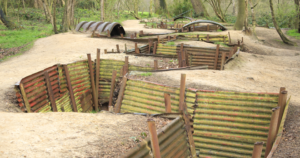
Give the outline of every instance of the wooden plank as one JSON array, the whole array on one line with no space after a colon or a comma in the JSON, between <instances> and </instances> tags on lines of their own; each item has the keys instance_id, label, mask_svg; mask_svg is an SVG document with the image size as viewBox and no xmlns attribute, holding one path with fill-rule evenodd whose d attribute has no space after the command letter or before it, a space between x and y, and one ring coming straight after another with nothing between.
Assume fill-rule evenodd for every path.
<instances>
[{"instance_id":1,"label":"wooden plank","mask_svg":"<svg viewBox=\"0 0 300 158\"><path fill-rule=\"evenodd\" d=\"M156 54L157 48L157 43L155 41L154 44L153 54Z\"/></svg>"},{"instance_id":2,"label":"wooden plank","mask_svg":"<svg viewBox=\"0 0 300 158\"><path fill-rule=\"evenodd\" d=\"M126 85L127 79L128 78L124 77L123 76L122 83L119 93L115 109L115 113L120 113L122 102L125 89Z\"/></svg>"},{"instance_id":3,"label":"wooden plank","mask_svg":"<svg viewBox=\"0 0 300 158\"><path fill-rule=\"evenodd\" d=\"M215 58L214 69L217 70L217 66L219 54L219 49L220 45L218 43L216 50Z\"/></svg>"},{"instance_id":4,"label":"wooden plank","mask_svg":"<svg viewBox=\"0 0 300 158\"><path fill-rule=\"evenodd\" d=\"M71 100L72 106L74 112L78 112L76 104L74 95L73 90L71 83L69 74L68 67L67 65L63 65L66 77L68 90L69 90Z\"/></svg>"},{"instance_id":5,"label":"wooden plank","mask_svg":"<svg viewBox=\"0 0 300 158\"><path fill-rule=\"evenodd\" d=\"M166 93L164 93L165 108L165 112L167 113L171 113L172 112L171 105L171 99L170 94Z\"/></svg>"},{"instance_id":6,"label":"wooden plank","mask_svg":"<svg viewBox=\"0 0 300 158\"><path fill-rule=\"evenodd\" d=\"M93 103L95 107L96 112L100 111L98 109L98 100L97 93L95 87L94 71L94 70L92 66L91 54L87 54L88 60L89 69L90 75L91 84L92 88L93 102Z\"/></svg>"},{"instance_id":7,"label":"wooden plank","mask_svg":"<svg viewBox=\"0 0 300 158\"><path fill-rule=\"evenodd\" d=\"M119 44L116 45L117 51L119 53L120 53Z\"/></svg>"},{"instance_id":8,"label":"wooden plank","mask_svg":"<svg viewBox=\"0 0 300 158\"><path fill-rule=\"evenodd\" d=\"M273 144L275 140L277 131L277 127L279 115L279 107L275 107L277 108L273 108L272 111L273 112L272 115L269 128L268 137L266 145L265 154L265 156L266 158L271 150Z\"/></svg>"},{"instance_id":9,"label":"wooden plank","mask_svg":"<svg viewBox=\"0 0 300 158\"><path fill-rule=\"evenodd\" d=\"M49 73L46 71L45 70L44 74L46 82L47 88L47 90L49 98L52 108L53 112L57 112L57 108L53 92L52 86L50 80Z\"/></svg>"},{"instance_id":10,"label":"wooden plank","mask_svg":"<svg viewBox=\"0 0 300 158\"><path fill-rule=\"evenodd\" d=\"M287 92L285 87L281 87L279 93L278 106L280 107L279 111L280 109L279 116L277 130L278 131L281 121L284 111L286 105L287 97Z\"/></svg>"},{"instance_id":11,"label":"wooden plank","mask_svg":"<svg viewBox=\"0 0 300 158\"><path fill-rule=\"evenodd\" d=\"M136 54L140 54L139 48L138 47L136 42L135 45L135 52Z\"/></svg>"},{"instance_id":12,"label":"wooden plank","mask_svg":"<svg viewBox=\"0 0 300 158\"><path fill-rule=\"evenodd\" d=\"M156 60L154 60L154 70L158 70L158 61Z\"/></svg>"},{"instance_id":13,"label":"wooden plank","mask_svg":"<svg viewBox=\"0 0 300 158\"><path fill-rule=\"evenodd\" d=\"M189 120L189 115L186 109L186 107L183 113L183 115L185 123L186 130L188 137L189 144L191 155L192 158L196 158L197 157L196 152L195 145L192 132L190 118Z\"/></svg>"}]
</instances>

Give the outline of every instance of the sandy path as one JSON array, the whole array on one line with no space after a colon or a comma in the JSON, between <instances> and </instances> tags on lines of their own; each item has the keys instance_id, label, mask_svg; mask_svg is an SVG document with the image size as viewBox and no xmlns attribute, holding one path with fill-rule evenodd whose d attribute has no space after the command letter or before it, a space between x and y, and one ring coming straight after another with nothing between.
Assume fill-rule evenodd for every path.
<instances>
[{"instance_id":1,"label":"sandy path","mask_svg":"<svg viewBox=\"0 0 300 158\"><path fill-rule=\"evenodd\" d=\"M300 96L299 92L300 84L300 57L296 48L285 47L279 48L273 47L278 39L274 30L258 28L261 37L268 41L268 35L271 39L275 38L276 40L265 45L248 37L244 37L245 43L255 54L245 53L241 52L240 56L226 65L225 71L206 70L182 71L165 72L152 75L149 79L171 85L179 85L180 73L187 73L187 87L210 89L221 89L239 91L262 92L278 92L280 87L286 87L292 97L291 101L295 107L299 108L300 104ZM66 156L70 155L89 156L89 152L93 152L93 144L86 147L82 147L97 140L98 133L93 126L89 127L87 125L94 121L98 122L98 127L101 126L101 119L116 120L107 116L87 114L70 113L28 114L4 113L0 113L0 129L1 133L0 140L0 154L11 155L18 157L23 155L30 156L35 152L40 153L45 152L46 157L64 157L59 154L66 153ZM126 42L128 48L134 48L134 42L109 39L97 39L89 38L87 34L82 34L64 33L37 40L31 50L20 56L12 58L0 64L0 107L0 111L6 112L8 111L13 112L17 111L16 105L8 101L7 94L9 92L13 95L13 88L14 84L24 77L31 74L58 63L64 64L79 60L86 59L86 54L91 52L93 60L96 55L96 48L106 49L115 49L116 44L120 45L122 51ZM166 32L165 30L155 29L144 29L142 24L138 24L137 20L130 20L123 23L126 31L138 31L143 29L145 33ZM152 63L154 59L143 57L138 57L130 56L129 61L136 63L140 62L147 63ZM111 54L109 55L101 54L101 58L124 60L124 54ZM230 31L232 36L233 40L240 39L244 35L239 31ZM211 46L213 45L200 42L190 42L191 45L204 46ZM75 133L83 129L87 134ZM217 32L212 34L227 34L227 32ZM73 123L77 120L82 120L78 125ZM77 138L72 141L70 141L73 136ZM53 149L60 151L52 153ZM115 121L121 123L123 120ZM69 141L64 139L70 137ZM60 131L65 129L65 133ZM291 127L297 129L300 127Z\"/></svg>"}]
</instances>

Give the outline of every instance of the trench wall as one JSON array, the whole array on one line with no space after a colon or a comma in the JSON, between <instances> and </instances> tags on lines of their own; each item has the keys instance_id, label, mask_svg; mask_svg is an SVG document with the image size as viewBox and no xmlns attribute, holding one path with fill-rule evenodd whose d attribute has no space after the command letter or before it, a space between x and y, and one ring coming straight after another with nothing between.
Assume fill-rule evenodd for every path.
<instances>
[{"instance_id":1,"label":"trench wall","mask_svg":"<svg viewBox=\"0 0 300 158\"><path fill-rule=\"evenodd\" d=\"M251 157L255 142L267 142L272 113L272 109L278 106L279 102L279 93L246 93L238 92L216 91L212 91L193 89L185 89L185 101L188 113L192 116L192 126L194 131L193 136L196 148L196 149L200 150L200 157ZM177 113L179 108L179 99L180 89L176 87L167 86L154 83L136 80L127 80L121 107L121 112L123 113L127 112L136 113L159 114L166 113L164 98L164 93L169 93L171 97L171 103L172 113ZM264 157L266 147L266 143L263 147L262 157ZM286 114L286 110L282 120L281 126L282 128ZM278 131L280 134L281 127Z\"/></svg>"},{"instance_id":2,"label":"trench wall","mask_svg":"<svg viewBox=\"0 0 300 158\"><path fill-rule=\"evenodd\" d=\"M180 116L158 131L157 136L158 134L158 138L160 153L162 158L169 157L178 157L187 158L191 156L191 148L192 148L188 140L188 135L185 127L185 123L182 117ZM153 157L151 153L152 147L150 139L148 138L130 150L122 156L123 158L142 157L147 157L151 158Z\"/></svg>"}]
</instances>

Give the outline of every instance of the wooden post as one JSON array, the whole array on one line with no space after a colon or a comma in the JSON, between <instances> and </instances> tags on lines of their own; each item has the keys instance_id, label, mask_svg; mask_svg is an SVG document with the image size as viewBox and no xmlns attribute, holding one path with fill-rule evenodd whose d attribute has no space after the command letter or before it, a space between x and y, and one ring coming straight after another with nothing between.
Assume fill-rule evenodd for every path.
<instances>
[{"instance_id":1,"label":"wooden post","mask_svg":"<svg viewBox=\"0 0 300 158\"><path fill-rule=\"evenodd\" d=\"M265 154L265 156L266 158L271 150L273 143L275 140L277 131L277 127L279 115L279 111L280 113L279 107L275 107L277 108L273 108L272 111L273 112L272 115L270 124L269 129L267 142L266 147Z\"/></svg>"},{"instance_id":2,"label":"wooden post","mask_svg":"<svg viewBox=\"0 0 300 158\"><path fill-rule=\"evenodd\" d=\"M201 40L199 38L199 34L197 34L197 41Z\"/></svg>"},{"instance_id":3,"label":"wooden post","mask_svg":"<svg viewBox=\"0 0 300 158\"><path fill-rule=\"evenodd\" d=\"M112 49L112 53L114 53L114 49Z\"/></svg>"},{"instance_id":4,"label":"wooden post","mask_svg":"<svg viewBox=\"0 0 300 158\"><path fill-rule=\"evenodd\" d=\"M186 55L185 56L186 51L184 50L182 50L181 55L182 65L181 63L182 67L186 67L186 57L185 59Z\"/></svg>"},{"instance_id":5,"label":"wooden post","mask_svg":"<svg viewBox=\"0 0 300 158\"><path fill-rule=\"evenodd\" d=\"M182 57L181 59L182 55L181 57L181 51L180 51L178 52L177 53L178 63L178 67L181 68L182 66Z\"/></svg>"},{"instance_id":6,"label":"wooden post","mask_svg":"<svg viewBox=\"0 0 300 158\"><path fill-rule=\"evenodd\" d=\"M159 35L158 37L157 35L158 45L160 42Z\"/></svg>"},{"instance_id":7,"label":"wooden post","mask_svg":"<svg viewBox=\"0 0 300 158\"><path fill-rule=\"evenodd\" d=\"M155 122L153 119L148 119L147 122L149 130L151 143L152 149L152 151L154 158L161 158L159 144L158 135L157 137Z\"/></svg>"},{"instance_id":8,"label":"wooden post","mask_svg":"<svg viewBox=\"0 0 300 158\"><path fill-rule=\"evenodd\" d=\"M95 82L96 87L95 88L97 93L96 95L98 99L99 95L99 87L100 73L100 51L102 50L98 49L97 49L96 64L96 69L95 71L96 75L95 73L96 80L95 78L96 84Z\"/></svg>"},{"instance_id":9,"label":"wooden post","mask_svg":"<svg viewBox=\"0 0 300 158\"><path fill-rule=\"evenodd\" d=\"M154 60L154 70L158 70L158 61L156 60Z\"/></svg>"},{"instance_id":10,"label":"wooden post","mask_svg":"<svg viewBox=\"0 0 300 158\"><path fill-rule=\"evenodd\" d=\"M184 28L183 27L181 28L182 32L184 32Z\"/></svg>"},{"instance_id":11,"label":"wooden post","mask_svg":"<svg viewBox=\"0 0 300 158\"><path fill-rule=\"evenodd\" d=\"M241 41L243 44L243 38L242 36L242 41Z\"/></svg>"},{"instance_id":12,"label":"wooden post","mask_svg":"<svg viewBox=\"0 0 300 158\"><path fill-rule=\"evenodd\" d=\"M223 36L223 43L225 44L226 43L225 38L225 36Z\"/></svg>"},{"instance_id":13,"label":"wooden post","mask_svg":"<svg viewBox=\"0 0 300 158\"><path fill-rule=\"evenodd\" d=\"M169 35L168 37L168 41L170 41L171 40Z\"/></svg>"},{"instance_id":14,"label":"wooden post","mask_svg":"<svg viewBox=\"0 0 300 158\"><path fill-rule=\"evenodd\" d=\"M148 52L150 55L151 51L151 48L153 44L153 41L149 39L149 48Z\"/></svg>"},{"instance_id":15,"label":"wooden post","mask_svg":"<svg viewBox=\"0 0 300 158\"><path fill-rule=\"evenodd\" d=\"M173 40L174 40L178 39L176 37L176 35L174 35Z\"/></svg>"},{"instance_id":16,"label":"wooden post","mask_svg":"<svg viewBox=\"0 0 300 158\"><path fill-rule=\"evenodd\" d=\"M140 54L139 48L138 47L136 42L135 45L135 52L136 54Z\"/></svg>"},{"instance_id":17,"label":"wooden post","mask_svg":"<svg viewBox=\"0 0 300 158\"><path fill-rule=\"evenodd\" d=\"M183 112L184 108L185 95L185 91L186 85L185 86L186 80L186 74L181 74L181 80L180 87L180 91L179 106L179 112Z\"/></svg>"},{"instance_id":18,"label":"wooden post","mask_svg":"<svg viewBox=\"0 0 300 158\"><path fill-rule=\"evenodd\" d=\"M49 98L52 108L53 112L57 112L57 108L53 92L52 86L50 80L49 74L46 70L44 73L45 81L46 79L47 90Z\"/></svg>"},{"instance_id":19,"label":"wooden post","mask_svg":"<svg viewBox=\"0 0 300 158\"><path fill-rule=\"evenodd\" d=\"M124 67L123 76L127 74L129 70L128 71L129 65L129 57L127 56L125 56L125 62Z\"/></svg>"},{"instance_id":20,"label":"wooden post","mask_svg":"<svg viewBox=\"0 0 300 158\"><path fill-rule=\"evenodd\" d=\"M20 88L23 99L27 110L27 113L31 113L32 112L31 109L27 96L24 88L23 83L20 83Z\"/></svg>"},{"instance_id":21,"label":"wooden post","mask_svg":"<svg viewBox=\"0 0 300 158\"><path fill-rule=\"evenodd\" d=\"M219 45L220 47L219 43L216 48L216 51L214 65L214 69L217 70L218 59L219 55Z\"/></svg>"},{"instance_id":22,"label":"wooden post","mask_svg":"<svg viewBox=\"0 0 300 158\"><path fill-rule=\"evenodd\" d=\"M238 40L238 46L240 46L240 40Z\"/></svg>"},{"instance_id":23,"label":"wooden post","mask_svg":"<svg viewBox=\"0 0 300 158\"><path fill-rule=\"evenodd\" d=\"M65 74L66 76L67 84L69 91L71 100L72 106L74 112L78 112L76 104L74 95L73 90L71 83L68 69L67 65L62 66L64 67Z\"/></svg>"},{"instance_id":24,"label":"wooden post","mask_svg":"<svg viewBox=\"0 0 300 158\"><path fill-rule=\"evenodd\" d=\"M229 38L229 44L231 44L231 39L230 32L228 32Z\"/></svg>"},{"instance_id":25,"label":"wooden post","mask_svg":"<svg viewBox=\"0 0 300 158\"><path fill-rule=\"evenodd\" d=\"M107 54L107 49L104 49L104 54Z\"/></svg>"},{"instance_id":26,"label":"wooden post","mask_svg":"<svg viewBox=\"0 0 300 158\"><path fill-rule=\"evenodd\" d=\"M94 104L95 108L96 113L97 112L99 111L98 108L98 96L96 95L97 93L95 87L94 72L94 70L92 66L91 54L87 54L88 60L89 69L91 82L92 89L93 99Z\"/></svg>"},{"instance_id":27,"label":"wooden post","mask_svg":"<svg viewBox=\"0 0 300 158\"><path fill-rule=\"evenodd\" d=\"M252 158L261 158L262 151L264 142L256 142L254 145L253 153L252 154Z\"/></svg>"},{"instance_id":28,"label":"wooden post","mask_svg":"<svg viewBox=\"0 0 300 158\"><path fill-rule=\"evenodd\" d=\"M206 39L208 43L209 41L209 34L207 34L207 39Z\"/></svg>"},{"instance_id":29,"label":"wooden post","mask_svg":"<svg viewBox=\"0 0 300 158\"><path fill-rule=\"evenodd\" d=\"M185 50L184 53L185 54L186 66L190 66L188 54L187 50Z\"/></svg>"},{"instance_id":30,"label":"wooden post","mask_svg":"<svg viewBox=\"0 0 300 158\"><path fill-rule=\"evenodd\" d=\"M124 38L124 36L122 32L121 34L121 38Z\"/></svg>"},{"instance_id":31,"label":"wooden post","mask_svg":"<svg viewBox=\"0 0 300 158\"><path fill-rule=\"evenodd\" d=\"M130 37L132 40L134 37L134 35L132 33Z\"/></svg>"},{"instance_id":32,"label":"wooden post","mask_svg":"<svg viewBox=\"0 0 300 158\"><path fill-rule=\"evenodd\" d=\"M171 101L170 94L164 93L165 108L166 112L165 110L166 113L171 113L172 109L171 108Z\"/></svg>"},{"instance_id":33,"label":"wooden post","mask_svg":"<svg viewBox=\"0 0 300 158\"><path fill-rule=\"evenodd\" d=\"M176 33L179 31L176 29L175 32Z\"/></svg>"},{"instance_id":34,"label":"wooden post","mask_svg":"<svg viewBox=\"0 0 300 158\"><path fill-rule=\"evenodd\" d=\"M115 113L120 113L121 107L122 102L125 89L126 85L127 79L128 78L124 77L123 76L122 83L119 93L115 109Z\"/></svg>"},{"instance_id":35,"label":"wooden post","mask_svg":"<svg viewBox=\"0 0 300 158\"><path fill-rule=\"evenodd\" d=\"M157 43L155 41L154 44L153 54L156 54L157 47Z\"/></svg>"},{"instance_id":36,"label":"wooden post","mask_svg":"<svg viewBox=\"0 0 300 158\"><path fill-rule=\"evenodd\" d=\"M135 31L134 35L135 39L137 37L137 33Z\"/></svg>"},{"instance_id":37,"label":"wooden post","mask_svg":"<svg viewBox=\"0 0 300 158\"><path fill-rule=\"evenodd\" d=\"M127 53L127 47L125 43L125 53Z\"/></svg>"},{"instance_id":38,"label":"wooden post","mask_svg":"<svg viewBox=\"0 0 300 158\"><path fill-rule=\"evenodd\" d=\"M207 31L209 31L209 24L207 24Z\"/></svg>"},{"instance_id":39,"label":"wooden post","mask_svg":"<svg viewBox=\"0 0 300 158\"><path fill-rule=\"evenodd\" d=\"M224 70L225 61L226 57L226 52L222 52L221 66L220 70Z\"/></svg>"},{"instance_id":40,"label":"wooden post","mask_svg":"<svg viewBox=\"0 0 300 158\"><path fill-rule=\"evenodd\" d=\"M284 111L286 106L287 96L287 92L285 87L281 87L279 92L279 96L278 105L280 108L279 117L277 127L277 131L278 131L281 121L281 120L283 116Z\"/></svg>"},{"instance_id":41,"label":"wooden post","mask_svg":"<svg viewBox=\"0 0 300 158\"><path fill-rule=\"evenodd\" d=\"M188 139L190 147L191 156L192 158L196 158L197 156L195 148L195 144L194 141L191 127L190 118L186 108L186 107L185 105L183 113L183 117L185 122L185 126L188 137Z\"/></svg>"},{"instance_id":42,"label":"wooden post","mask_svg":"<svg viewBox=\"0 0 300 158\"><path fill-rule=\"evenodd\" d=\"M117 51L119 53L120 53L119 44L116 45Z\"/></svg>"},{"instance_id":43,"label":"wooden post","mask_svg":"<svg viewBox=\"0 0 300 158\"><path fill-rule=\"evenodd\" d=\"M112 106L113 96L115 85L117 72L115 69L112 74L111 87L110 92L109 103L109 107Z\"/></svg>"}]
</instances>

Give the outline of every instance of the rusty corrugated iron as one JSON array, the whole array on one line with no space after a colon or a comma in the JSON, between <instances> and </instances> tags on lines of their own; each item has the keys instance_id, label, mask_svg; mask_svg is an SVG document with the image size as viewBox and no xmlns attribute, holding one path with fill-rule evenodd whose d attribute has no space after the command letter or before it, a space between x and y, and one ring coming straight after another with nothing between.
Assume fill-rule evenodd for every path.
<instances>
[{"instance_id":1,"label":"rusty corrugated iron","mask_svg":"<svg viewBox=\"0 0 300 158\"><path fill-rule=\"evenodd\" d=\"M126 86L122 103L122 107L121 112L137 112L153 114L165 113L164 93L166 93L170 94L171 98L171 108L173 113L177 113L179 110L178 103L179 105L179 88L176 88L155 83L148 82L136 80L128 80Z\"/></svg>"},{"instance_id":2,"label":"rusty corrugated iron","mask_svg":"<svg viewBox=\"0 0 300 158\"><path fill-rule=\"evenodd\" d=\"M158 139L161 158L165 158L178 157L187 158L191 156L190 147L187 136L187 134L186 130L182 116L180 116L175 119L171 121L168 125L164 126L162 129L158 130L158 135L157 133ZM122 156L123 158L142 157L154 157L150 153L152 149L150 139L146 139L140 143L135 147Z\"/></svg>"},{"instance_id":3,"label":"rusty corrugated iron","mask_svg":"<svg viewBox=\"0 0 300 158\"><path fill-rule=\"evenodd\" d=\"M80 31L82 28L84 33L85 32L89 30L93 32L96 31L100 34L103 33L107 33L108 30L110 34L110 38L112 36L120 36L121 34L125 35L126 33L124 29L120 23L115 22L109 23L111 22L96 22L92 21L88 22L85 21L81 22L76 26L75 31Z\"/></svg>"}]
</instances>

